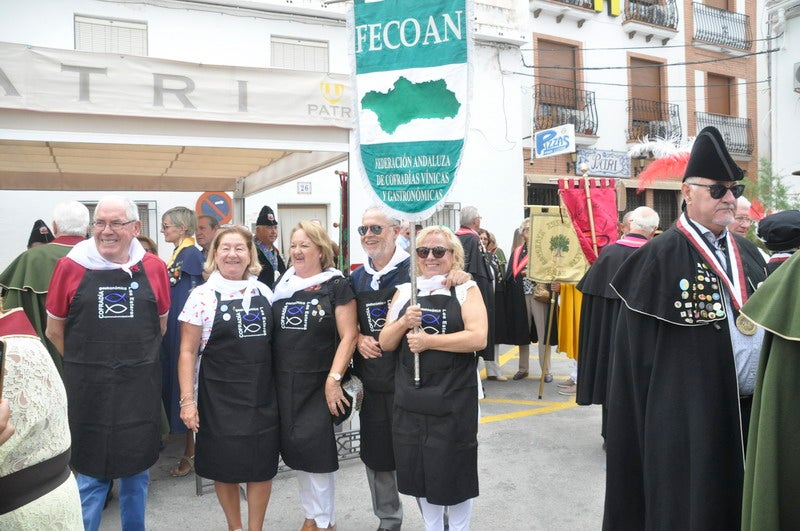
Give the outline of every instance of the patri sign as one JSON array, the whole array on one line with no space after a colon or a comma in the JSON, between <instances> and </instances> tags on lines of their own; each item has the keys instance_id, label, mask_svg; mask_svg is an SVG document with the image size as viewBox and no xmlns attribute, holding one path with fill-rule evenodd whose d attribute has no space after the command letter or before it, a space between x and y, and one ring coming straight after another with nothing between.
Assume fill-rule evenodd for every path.
<instances>
[{"instance_id":1,"label":"patri sign","mask_svg":"<svg viewBox=\"0 0 800 531\"><path fill-rule=\"evenodd\" d=\"M444 200L453 184L461 158L467 127L467 106L469 94L469 69L467 60L470 47L471 33L466 0L444 0L433 2L411 2L400 0L355 0L353 15L358 135L360 147L359 152L365 175L374 197L397 217L416 221L428 218Z\"/></svg>"}]
</instances>

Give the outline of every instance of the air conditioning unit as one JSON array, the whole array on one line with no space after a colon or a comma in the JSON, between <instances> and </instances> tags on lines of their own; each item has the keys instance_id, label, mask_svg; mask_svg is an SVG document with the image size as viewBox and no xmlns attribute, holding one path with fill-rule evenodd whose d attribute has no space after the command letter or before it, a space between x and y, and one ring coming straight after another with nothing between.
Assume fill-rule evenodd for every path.
<instances>
[{"instance_id":1,"label":"air conditioning unit","mask_svg":"<svg viewBox=\"0 0 800 531\"><path fill-rule=\"evenodd\" d=\"M794 91L800 93L800 63L795 63L794 66L793 70L794 74L793 76L794 84Z\"/></svg>"}]
</instances>

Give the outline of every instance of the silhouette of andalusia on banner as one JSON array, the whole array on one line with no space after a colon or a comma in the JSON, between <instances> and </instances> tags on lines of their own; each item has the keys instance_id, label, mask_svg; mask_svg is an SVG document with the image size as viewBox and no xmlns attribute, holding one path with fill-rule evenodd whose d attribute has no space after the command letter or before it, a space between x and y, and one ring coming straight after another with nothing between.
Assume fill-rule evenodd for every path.
<instances>
[{"instance_id":1,"label":"silhouette of andalusia on banner","mask_svg":"<svg viewBox=\"0 0 800 531\"><path fill-rule=\"evenodd\" d=\"M466 0L438 0L434 2L411 2L400 0L355 0L353 8L359 153L366 180L374 198L393 216L414 221L427 219L440 207L453 184L461 160L467 128L467 104L469 96L469 68L467 60L472 39Z\"/></svg>"}]
</instances>

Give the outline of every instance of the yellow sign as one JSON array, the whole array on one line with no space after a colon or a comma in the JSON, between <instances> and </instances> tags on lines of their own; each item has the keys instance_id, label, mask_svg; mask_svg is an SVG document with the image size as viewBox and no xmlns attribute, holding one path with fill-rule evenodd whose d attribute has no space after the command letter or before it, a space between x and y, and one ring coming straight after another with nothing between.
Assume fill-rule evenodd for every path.
<instances>
[{"instance_id":1,"label":"yellow sign","mask_svg":"<svg viewBox=\"0 0 800 531\"><path fill-rule=\"evenodd\" d=\"M598 12L602 12L605 2L607 1L609 5L608 10L608 14L611 16L619 16L621 13L620 0L593 0L594 10Z\"/></svg>"},{"instance_id":2,"label":"yellow sign","mask_svg":"<svg viewBox=\"0 0 800 531\"><path fill-rule=\"evenodd\" d=\"M528 277L539 282L555 282L577 283L583 276L590 265L581 249L575 230L566 210L555 206L530 206L530 217L531 215L529 250Z\"/></svg>"}]
</instances>

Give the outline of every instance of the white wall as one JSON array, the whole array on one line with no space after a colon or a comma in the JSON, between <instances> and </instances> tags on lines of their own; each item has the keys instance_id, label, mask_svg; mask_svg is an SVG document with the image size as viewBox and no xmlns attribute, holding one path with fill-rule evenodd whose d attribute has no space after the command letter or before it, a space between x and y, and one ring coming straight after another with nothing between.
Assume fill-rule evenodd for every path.
<instances>
[{"instance_id":1,"label":"white wall","mask_svg":"<svg viewBox=\"0 0 800 531\"><path fill-rule=\"evenodd\" d=\"M773 114L775 121L773 144L772 150L773 156L773 172L784 177L785 182L792 185L795 193L800 193L800 177L790 175L794 171L800 170L800 152L798 148L797 133L798 129L797 125L800 121L800 93L794 91L794 64L800 62L800 16L787 19L785 29L785 37L775 42L782 45L779 51L775 53L775 70L772 74L775 108Z\"/></svg>"}]
</instances>

